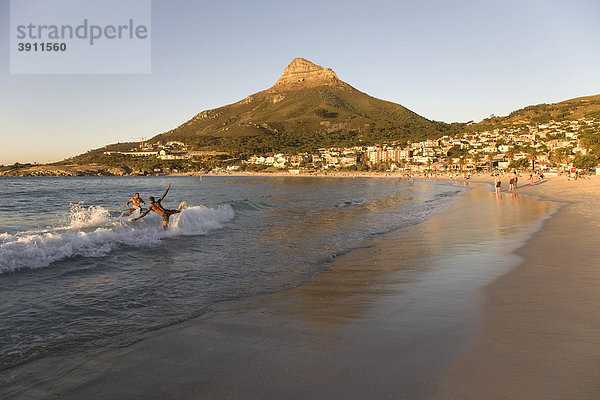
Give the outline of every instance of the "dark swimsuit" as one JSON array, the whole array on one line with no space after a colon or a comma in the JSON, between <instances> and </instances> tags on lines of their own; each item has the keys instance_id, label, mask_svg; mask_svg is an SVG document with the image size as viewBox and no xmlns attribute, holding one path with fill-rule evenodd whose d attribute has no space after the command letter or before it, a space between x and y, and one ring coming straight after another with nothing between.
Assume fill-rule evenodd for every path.
<instances>
[{"instance_id":1,"label":"dark swimsuit","mask_svg":"<svg viewBox=\"0 0 600 400\"><path fill-rule=\"evenodd\" d=\"M165 212L163 216L163 220L167 222L169 222L169 216L175 214L180 213L180 210L169 210L165 209Z\"/></svg>"}]
</instances>

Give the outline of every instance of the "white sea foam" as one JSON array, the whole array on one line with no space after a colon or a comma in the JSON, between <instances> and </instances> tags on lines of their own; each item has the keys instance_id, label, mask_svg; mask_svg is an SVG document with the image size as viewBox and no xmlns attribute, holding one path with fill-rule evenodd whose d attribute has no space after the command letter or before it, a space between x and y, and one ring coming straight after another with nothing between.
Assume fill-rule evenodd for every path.
<instances>
[{"instance_id":1,"label":"white sea foam","mask_svg":"<svg viewBox=\"0 0 600 400\"><path fill-rule=\"evenodd\" d=\"M74 229L95 226L99 226L110 221L110 215L107 210L100 206L90 206L86 208L79 204L71 204L69 228Z\"/></svg>"},{"instance_id":2,"label":"white sea foam","mask_svg":"<svg viewBox=\"0 0 600 400\"><path fill-rule=\"evenodd\" d=\"M114 218L100 206L85 207L73 206L69 226L40 231L31 231L14 234L0 233L0 273L24 269L44 268L54 262L73 257L103 257L121 245L138 247L157 246L165 237L203 235L221 227L223 223L232 219L235 211L229 206L222 206L215 208L196 206L183 209L182 213L172 216L167 230L162 229L162 217L152 213L137 222L129 222L131 216Z\"/></svg>"}]
</instances>

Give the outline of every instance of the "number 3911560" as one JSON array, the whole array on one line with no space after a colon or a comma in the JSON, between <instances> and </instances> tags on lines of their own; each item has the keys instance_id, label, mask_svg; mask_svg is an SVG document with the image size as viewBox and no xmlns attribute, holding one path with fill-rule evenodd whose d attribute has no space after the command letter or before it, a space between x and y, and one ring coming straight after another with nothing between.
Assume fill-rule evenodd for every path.
<instances>
[{"instance_id":1,"label":"number 3911560","mask_svg":"<svg viewBox=\"0 0 600 400\"><path fill-rule=\"evenodd\" d=\"M63 52L67 50L67 46L66 43L39 42L30 43L26 43L20 42L22 43L18 43L18 51L23 51L30 52L28 51L53 52Z\"/></svg>"}]
</instances>

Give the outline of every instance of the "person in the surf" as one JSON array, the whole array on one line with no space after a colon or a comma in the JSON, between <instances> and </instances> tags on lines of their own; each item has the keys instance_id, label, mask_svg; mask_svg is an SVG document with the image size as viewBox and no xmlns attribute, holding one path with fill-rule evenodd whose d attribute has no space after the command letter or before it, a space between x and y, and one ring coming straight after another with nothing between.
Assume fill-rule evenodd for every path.
<instances>
[{"instance_id":1,"label":"person in the surf","mask_svg":"<svg viewBox=\"0 0 600 400\"><path fill-rule=\"evenodd\" d=\"M141 204L146 204L143 200L139 195L139 193L135 193L135 195L126 203L126 207L132 204L132 208L129 208L126 213L126 215L132 215L135 210L140 209L140 214L143 210Z\"/></svg>"},{"instance_id":2,"label":"person in the surf","mask_svg":"<svg viewBox=\"0 0 600 400\"><path fill-rule=\"evenodd\" d=\"M163 222L162 224L164 229L167 229L169 223L169 219L171 215L175 214L180 213L183 206L186 202L181 202L177 210L170 210L166 209L161 205L161 201L165 198L171 186L170 182L168 186L162 197L157 201L155 201L154 197L150 195L149 199L150 205L146 211L138 217L130 220L132 221L136 221L144 217L151 211L155 212L163 217Z\"/></svg>"}]
</instances>

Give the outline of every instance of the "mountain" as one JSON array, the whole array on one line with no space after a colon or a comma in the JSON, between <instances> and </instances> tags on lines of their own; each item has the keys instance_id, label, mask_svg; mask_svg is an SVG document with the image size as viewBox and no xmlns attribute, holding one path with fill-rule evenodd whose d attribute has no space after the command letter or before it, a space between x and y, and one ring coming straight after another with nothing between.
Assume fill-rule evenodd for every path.
<instances>
[{"instance_id":1,"label":"mountain","mask_svg":"<svg viewBox=\"0 0 600 400\"><path fill-rule=\"evenodd\" d=\"M498 117L492 117L484 120L479 124L486 125L540 124L555 120L553 121L574 120L583 118L594 119L600 119L600 95L595 95L566 100L558 103L550 104L543 104L528 106L512 112L508 116Z\"/></svg>"},{"instance_id":2,"label":"mountain","mask_svg":"<svg viewBox=\"0 0 600 400\"><path fill-rule=\"evenodd\" d=\"M306 151L326 146L368 144L385 141L402 141L436 137L449 133L451 126L441 122L430 121L400 105L369 96L339 79L334 71L315 64L303 58L295 58L284 70L282 75L271 88L251 95L235 103L214 109L201 112L177 128L152 138L149 142L179 140L196 146L234 152Z\"/></svg>"},{"instance_id":3,"label":"mountain","mask_svg":"<svg viewBox=\"0 0 600 400\"><path fill-rule=\"evenodd\" d=\"M282 74L272 87L249 96L235 103L214 109L202 111L180 126L149 139L149 143L183 141L194 150L204 150L224 152L230 155L249 154L262 154L274 152L299 153L325 147L345 147L421 140L471 131L481 131L507 125L544 123L550 120L589 118L600 119L600 95L577 98L554 104L544 104L526 107L503 117L492 117L475 124L454 123L450 124L429 120L398 104L375 98L358 90L340 79L334 71L315 64L303 58L295 58L284 70ZM117 143L97 149L65 161L78 163L105 162L104 152L131 151L138 143Z\"/></svg>"}]
</instances>

